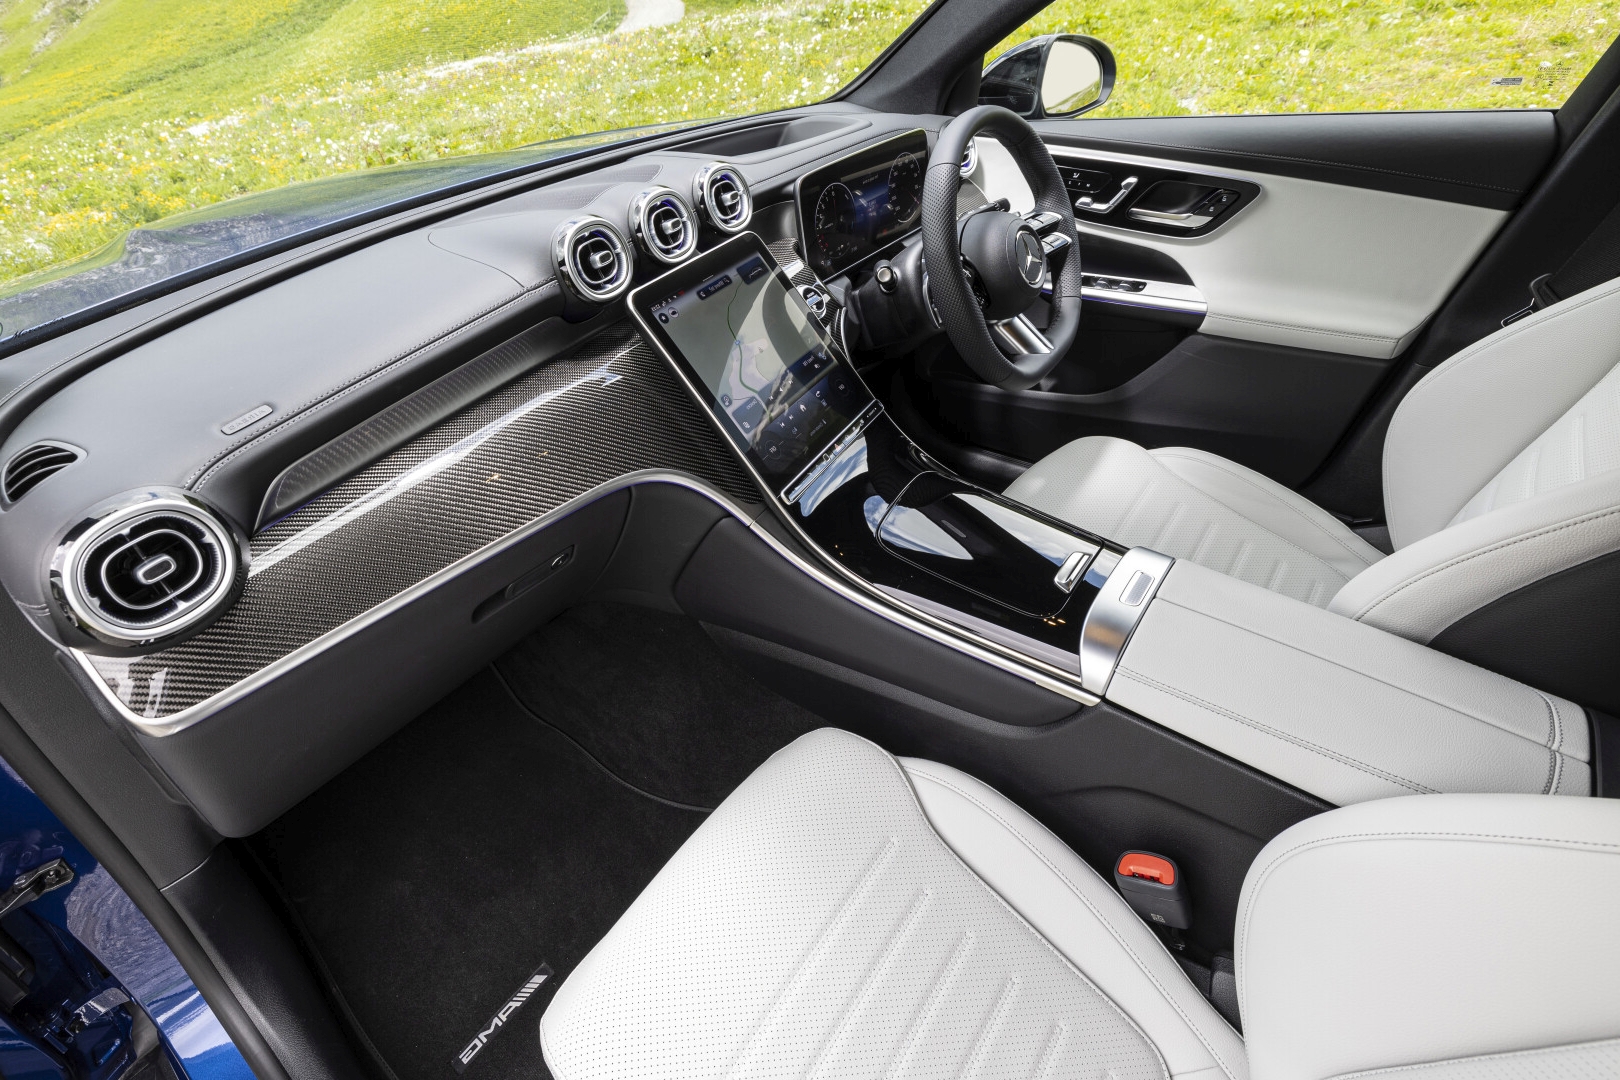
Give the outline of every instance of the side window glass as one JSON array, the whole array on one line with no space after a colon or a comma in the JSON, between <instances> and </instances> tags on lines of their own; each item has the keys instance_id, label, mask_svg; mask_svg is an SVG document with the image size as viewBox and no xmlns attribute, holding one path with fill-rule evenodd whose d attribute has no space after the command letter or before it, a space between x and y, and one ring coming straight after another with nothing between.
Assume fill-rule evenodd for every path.
<instances>
[{"instance_id":1,"label":"side window glass","mask_svg":"<svg viewBox=\"0 0 1620 1080\"><path fill-rule=\"evenodd\" d=\"M1030 43L1056 35L1080 35L1105 42L1117 60L1117 83L1088 114L1101 117L1499 108L1556 108L1562 105L1620 30L1620 4L1585 0L1101 0L1057 0L990 51L984 96L1028 116L1037 103L1038 56Z\"/></svg>"}]
</instances>

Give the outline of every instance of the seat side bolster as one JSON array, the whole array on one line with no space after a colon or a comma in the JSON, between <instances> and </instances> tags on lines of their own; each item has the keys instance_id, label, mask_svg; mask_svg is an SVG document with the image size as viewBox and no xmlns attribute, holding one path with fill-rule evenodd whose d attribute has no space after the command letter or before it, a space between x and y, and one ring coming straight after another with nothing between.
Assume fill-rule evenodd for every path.
<instances>
[{"instance_id":1,"label":"seat side bolster","mask_svg":"<svg viewBox=\"0 0 1620 1080\"><path fill-rule=\"evenodd\" d=\"M1459 619L1514 591L1556 573L1620 549L1620 470L1613 470L1465 521L1404 547L1358 574L1334 596L1328 610L1425 644Z\"/></svg>"},{"instance_id":2,"label":"seat side bolster","mask_svg":"<svg viewBox=\"0 0 1620 1080\"><path fill-rule=\"evenodd\" d=\"M1470 499L1620 361L1620 282L1619 278L1571 298L1490 335L1439 365L1405 396L1392 419L1384 447L1383 482L1386 514L1396 551L1442 529Z\"/></svg>"},{"instance_id":3,"label":"seat side bolster","mask_svg":"<svg viewBox=\"0 0 1620 1080\"><path fill-rule=\"evenodd\" d=\"M1251 1070L1255 1080L1311 1080L1587 1044L1620 1036L1620 923L1606 916L1620 890L1620 802L1517 795L1434 795L1374 801L1320 815L1284 831L1263 849L1246 878L1237 925L1237 974ZM1493 1069L1439 1071L1435 1077L1553 1075L1549 1072L1504 1071L1499 1062Z\"/></svg>"},{"instance_id":4,"label":"seat side bolster","mask_svg":"<svg viewBox=\"0 0 1620 1080\"><path fill-rule=\"evenodd\" d=\"M1185 1077L1212 1070L1232 1080L1245 1080L1247 1075L1242 1041L1187 978L1159 940L1100 876L1039 822L994 789L959 770L933 762L901 758L924 814L943 842L1148 1034L1164 1057L1173 1077Z\"/></svg>"},{"instance_id":5,"label":"seat side bolster","mask_svg":"<svg viewBox=\"0 0 1620 1080\"><path fill-rule=\"evenodd\" d=\"M1173 447L1150 450L1148 454L1182 479L1243 516L1317 556L1350 578L1385 555L1338 519L1299 494L1236 462L1194 448Z\"/></svg>"}]
</instances>

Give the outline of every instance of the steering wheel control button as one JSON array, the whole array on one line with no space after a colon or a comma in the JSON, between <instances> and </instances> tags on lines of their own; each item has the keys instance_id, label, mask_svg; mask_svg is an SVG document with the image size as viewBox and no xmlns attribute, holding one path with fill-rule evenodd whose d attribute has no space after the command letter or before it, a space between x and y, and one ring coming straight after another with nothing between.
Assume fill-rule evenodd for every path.
<instances>
[{"instance_id":1,"label":"steering wheel control button","mask_svg":"<svg viewBox=\"0 0 1620 1080\"><path fill-rule=\"evenodd\" d=\"M1173 930L1184 930L1190 926L1190 906L1182 876L1173 861L1161 855L1142 851L1127 851L1117 862L1114 874L1116 886L1131 908L1151 924Z\"/></svg>"}]
</instances>

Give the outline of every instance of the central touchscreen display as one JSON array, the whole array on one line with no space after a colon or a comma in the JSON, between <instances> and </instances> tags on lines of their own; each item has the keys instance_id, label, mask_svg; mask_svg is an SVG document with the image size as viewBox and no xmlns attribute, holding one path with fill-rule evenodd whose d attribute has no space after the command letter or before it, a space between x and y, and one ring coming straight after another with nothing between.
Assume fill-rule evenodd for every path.
<instances>
[{"instance_id":1,"label":"central touchscreen display","mask_svg":"<svg viewBox=\"0 0 1620 1080\"><path fill-rule=\"evenodd\" d=\"M744 233L630 294L631 311L700 390L725 432L778 490L804 471L872 401L864 386L830 350L827 340L758 237Z\"/></svg>"}]
</instances>

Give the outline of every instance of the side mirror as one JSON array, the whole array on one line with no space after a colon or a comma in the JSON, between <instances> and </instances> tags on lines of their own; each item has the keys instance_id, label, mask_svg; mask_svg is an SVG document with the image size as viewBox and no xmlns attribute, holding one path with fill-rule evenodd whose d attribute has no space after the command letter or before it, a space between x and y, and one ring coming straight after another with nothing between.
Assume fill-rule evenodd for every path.
<instances>
[{"instance_id":1,"label":"side mirror","mask_svg":"<svg viewBox=\"0 0 1620 1080\"><path fill-rule=\"evenodd\" d=\"M1082 35L1062 34L1039 37L1015 47L996 59L982 74L979 103L1000 105L1030 120L1079 116L1106 103L1115 82L1116 64L1112 51L1102 40Z\"/></svg>"}]
</instances>

